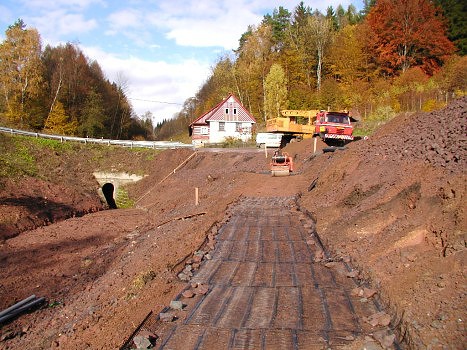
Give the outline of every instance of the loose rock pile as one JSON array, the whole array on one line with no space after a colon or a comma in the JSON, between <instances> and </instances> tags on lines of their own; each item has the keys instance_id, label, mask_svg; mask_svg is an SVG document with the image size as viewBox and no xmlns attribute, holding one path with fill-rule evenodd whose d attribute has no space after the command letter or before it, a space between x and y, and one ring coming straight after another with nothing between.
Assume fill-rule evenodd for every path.
<instances>
[{"instance_id":1,"label":"loose rock pile","mask_svg":"<svg viewBox=\"0 0 467 350\"><path fill-rule=\"evenodd\" d=\"M429 113L419 113L396 118L382 128L366 143L366 147L362 146L361 151L370 157L379 156L385 159L396 161L415 158L435 167L441 167L454 171L466 168L467 162L466 152L467 148L467 131L466 114L467 96L450 104L447 108ZM387 132L390 127L396 132Z\"/></svg>"},{"instance_id":2,"label":"loose rock pile","mask_svg":"<svg viewBox=\"0 0 467 350\"><path fill-rule=\"evenodd\" d=\"M207 237L207 242L202 250L198 250L193 253L193 256L186 261L184 269L176 276L182 281L189 282L193 276L194 272L200 268L202 262L207 260L211 260L212 258L211 252L214 250L216 242L217 227L215 225L211 230Z\"/></svg>"}]
</instances>

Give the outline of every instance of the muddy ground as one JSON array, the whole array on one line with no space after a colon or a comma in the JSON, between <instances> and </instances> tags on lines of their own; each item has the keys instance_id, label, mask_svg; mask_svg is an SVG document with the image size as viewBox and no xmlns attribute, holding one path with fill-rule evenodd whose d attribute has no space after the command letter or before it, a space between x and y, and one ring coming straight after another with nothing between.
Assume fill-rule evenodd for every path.
<instances>
[{"instance_id":1,"label":"muddy ground","mask_svg":"<svg viewBox=\"0 0 467 350\"><path fill-rule=\"evenodd\" d=\"M287 145L286 151L294 157L296 170L292 177L271 177L267 172L269 162L263 151L254 149L226 150L221 152L182 150L167 150L139 163L148 177L127 188L136 205L131 209L105 210L97 194L98 183L90 178L93 165L69 159L55 167L57 182L25 178L20 181L2 180L0 191L0 209L3 240L0 247L0 306L1 310L32 294L46 297L47 303L41 308L1 327L0 349L87 349L118 349L150 311L159 312L183 289L184 283L176 279L185 259L202 246L209 232L229 219L229 206L242 197L260 197L297 196L297 205L316 220L317 231L333 259L346 258L360 271L360 278L376 289L392 318L391 327L397 331L402 347L417 349L463 349L466 342L465 266L466 228L465 206L467 147L466 98L454 102L444 110L431 113L399 116L369 138L348 145L345 150L323 153L324 144L317 141L317 152L313 155L313 139ZM138 157L119 152L108 168L133 168ZM199 205L195 205L195 187L199 192Z\"/></svg>"}]
</instances>

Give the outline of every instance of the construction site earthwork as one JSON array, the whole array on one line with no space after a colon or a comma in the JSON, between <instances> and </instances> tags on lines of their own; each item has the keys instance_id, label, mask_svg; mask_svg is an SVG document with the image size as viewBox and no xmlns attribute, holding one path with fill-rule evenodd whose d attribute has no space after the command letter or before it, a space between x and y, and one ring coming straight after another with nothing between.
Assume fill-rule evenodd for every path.
<instances>
[{"instance_id":1,"label":"construction site earthwork","mask_svg":"<svg viewBox=\"0 0 467 350\"><path fill-rule=\"evenodd\" d=\"M466 349L466 292L465 273L467 225L465 211L467 149L466 98L460 98L440 111L399 115L369 136L332 149L320 137L289 142L281 151L252 147L224 149L171 149L149 153L115 147L103 168L96 169L83 146L82 156L71 158L60 150L36 160L44 173L53 174L54 181L24 176L19 180L1 179L0 194L0 349L429 349ZM124 189L134 205L126 209L101 199L105 182ZM1 148L9 147L11 135L0 135ZM130 181L118 178L120 171L128 174Z\"/></svg>"}]
</instances>

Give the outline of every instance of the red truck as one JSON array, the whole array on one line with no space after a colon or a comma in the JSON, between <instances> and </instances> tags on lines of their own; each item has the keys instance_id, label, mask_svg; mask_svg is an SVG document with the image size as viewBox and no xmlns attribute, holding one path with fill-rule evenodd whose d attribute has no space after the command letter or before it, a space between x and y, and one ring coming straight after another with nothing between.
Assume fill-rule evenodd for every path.
<instances>
[{"instance_id":1,"label":"red truck","mask_svg":"<svg viewBox=\"0 0 467 350\"><path fill-rule=\"evenodd\" d=\"M328 140L335 140L344 143L354 140L353 133L353 127L351 123L352 118L349 115L349 113L343 112L337 112L321 111L317 113L315 123L315 134L320 136L324 141Z\"/></svg>"}]
</instances>

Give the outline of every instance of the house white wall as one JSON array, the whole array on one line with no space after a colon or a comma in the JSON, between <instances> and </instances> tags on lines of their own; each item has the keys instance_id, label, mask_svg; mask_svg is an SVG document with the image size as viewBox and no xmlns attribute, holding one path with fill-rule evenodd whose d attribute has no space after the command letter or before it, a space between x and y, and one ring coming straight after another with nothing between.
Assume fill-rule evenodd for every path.
<instances>
[{"instance_id":1,"label":"house white wall","mask_svg":"<svg viewBox=\"0 0 467 350\"><path fill-rule=\"evenodd\" d=\"M245 142L251 139L252 135L251 131L253 123L248 122L210 121L210 128L209 143L220 143L224 142L227 137L233 137L241 140ZM238 129L236 128L238 124Z\"/></svg>"}]
</instances>

